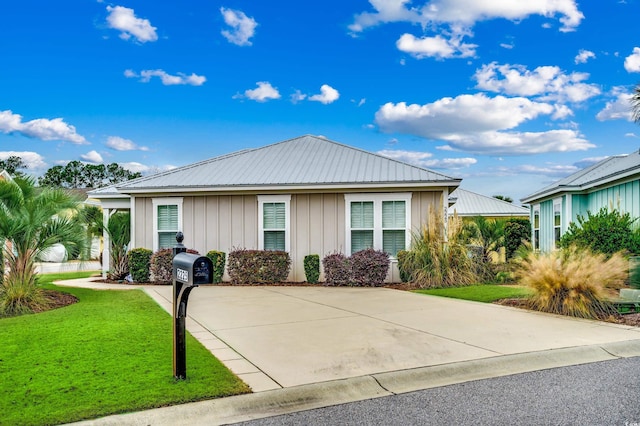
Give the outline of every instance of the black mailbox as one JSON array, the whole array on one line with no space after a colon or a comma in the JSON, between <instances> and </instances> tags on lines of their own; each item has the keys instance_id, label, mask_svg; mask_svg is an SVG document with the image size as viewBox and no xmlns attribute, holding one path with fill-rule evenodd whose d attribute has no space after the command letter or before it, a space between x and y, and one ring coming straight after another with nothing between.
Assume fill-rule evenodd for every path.
<instances>
[{"instance_id":1,"label":"black mailbox","mask_svg":"<svg viewBox=\"0 0 640 426\"><path fill-rule=\"evenodd\" d=\"M173 259L173 278L177 281L189 286L197 286L203 284L213 284L213 262L207 257L184 252L175 255Z\"/></svg>"}]
</instances>

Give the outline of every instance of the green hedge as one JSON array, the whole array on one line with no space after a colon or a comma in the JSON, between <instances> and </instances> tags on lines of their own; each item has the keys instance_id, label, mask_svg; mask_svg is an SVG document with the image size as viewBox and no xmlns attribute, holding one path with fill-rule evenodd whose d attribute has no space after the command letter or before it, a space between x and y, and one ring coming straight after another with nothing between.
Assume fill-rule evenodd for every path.
<instances>
[{"instance_id":1,"label":"green hedge","mask_svg":"<svg viewBox=\"0 0 640 426\"><path fill-rule=\"evenodd\" d=\"M319 255L315 254L311 254L304 257L304 266L306 281L313 284L318 283L320 272L320 262Z\"/></svg>"},{"instance_id":2,"label":"green hedge","mask_svg":"<svg viewBox=\"0 0 640 426\"><path fill-rule=\"evenodd\" d=\"M127 255L130 273L133 281L136 282L148 282L150 273L150 259L153 251L145 248L136 248L129 251Z\"/></svg>"},{"instance_id":3,"label":"green hedge","mask_svg":"<svg viewBox=\"0 0 640 426\"><path fill-rule=\"evenodd\" d=\"M213 283L218 283L222 282L222 278L224 274L225 265L226 259L226 253L221 251L211 250L205 255L213 262Z\"/></svg>"}]
</instances>

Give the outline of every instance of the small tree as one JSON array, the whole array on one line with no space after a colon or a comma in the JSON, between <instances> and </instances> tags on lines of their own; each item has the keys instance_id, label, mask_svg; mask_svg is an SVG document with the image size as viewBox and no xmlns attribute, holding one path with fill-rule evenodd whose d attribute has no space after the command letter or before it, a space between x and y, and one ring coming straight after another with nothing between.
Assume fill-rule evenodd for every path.
<instances>
[{"instance_id":1,"label":"small tree","mask_svg":"<svg viewBox=\"0 0 640 426\"><path fill-rule=\"evenodd\" d=\"M506 258L508 260L512 258L520 246L531 241L531 222L527 219L512 218L505 223L504 232L504 243Z\"/></svg>"},{"instance_id":2,"label":"small tree","mask_svg":"<svg viewBox=\"0 0 640 426\"><path fill-rule=\"evenodd\" d=\"M618 210L602 207L598 213L594 214L587 212L587 217L579 216L576 223L571 222L567 231L562 237L559 246L565 248L575 245L579 248L587 248L596 253L612 254L622 250L633 253L640 253L640 231L634 231L633 226L636 219L631 218L629 213L622 214Z\"/></svg>"},{"instance_id":3,"label":"small tree","mask_svg":"<svg viewBox=\"0 0 640 426\"><path fill-rule=\"evenodd\" d=\"M56 244L62 244L71 258L85 252L86 234L77 221L71 219L72 215L79 209L79 201L65 190L36 187L33 179L29 177L23 178L18 177L12 181L0 181L0 240L10 241L10 247L3 253L9 268L0 288L0 315L13 315L32 311L46 304L37 282L35 263L40 254Z\"/></svg>"}]
</instances>

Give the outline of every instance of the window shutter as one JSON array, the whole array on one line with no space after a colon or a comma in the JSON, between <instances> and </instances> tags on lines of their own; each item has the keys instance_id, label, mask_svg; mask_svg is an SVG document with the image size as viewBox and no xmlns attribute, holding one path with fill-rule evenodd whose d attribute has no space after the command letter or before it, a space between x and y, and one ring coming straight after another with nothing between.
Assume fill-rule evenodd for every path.
<instances>
[{"instance_id":1,"label":"window shutter","mask_svg":"<svg viewBox=\"0 0 640 426\"><path fill-rule=\"evenodd\" d=\"M374 228L374 220L373 216L374 208L373 202L351 202L351 228Z\"/></svg>"},{"instance_id":2,"label":"window shutter","mask_svg":"<svg viewBox=\"0 0 640 426\"><path fill-rule=\"evenodd\" d=\"M285 203L263 203L263 229L285 229L286 224L285 207Z\"/></svg>"},{"instance_id":3,"label":"window shutter","mask_svg":"<svg viewBox=\"0 0 640 426\"><path fill-rule=\"evenodd\" d=\"M406 207L404 201L384 201L382 204L382 228L405 228L406 224Z\"/></svg>"},{"instance_id":4,"label":"window shutter","mask_svg":"<svg viewBox=\"0 0 640 426\"><path fill-rule=\"evenodd\" d=\"M158 230L173 230L177 231L178 225L178 205L159 205L158 208Z\"/></svg>"}]
</instances>

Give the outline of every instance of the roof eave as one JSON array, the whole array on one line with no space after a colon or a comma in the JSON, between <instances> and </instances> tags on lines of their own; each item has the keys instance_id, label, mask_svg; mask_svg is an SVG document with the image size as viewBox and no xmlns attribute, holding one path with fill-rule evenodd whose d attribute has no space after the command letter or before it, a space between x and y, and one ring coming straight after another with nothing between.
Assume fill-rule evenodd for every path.
<instances>
[{"instance_id":1,"label":"roof eave","mask_svg":"<svg viewBox=\"0 0 640 426\"><path fill-rule=\"evenodd\" d=\"M207 192L251 192L294 191L298 192L303 191L318 191L327 190L331 191L344 190L383 189L416 188L457 187L461 183L461 179L451 179L453 180L434 181L426 182L422 181L414 182L391 182L355 183L321 184L305 185L281 184L283 185L249 185L245 186L239 185L217 186L164 187L160 188L156 187L119 188L122 194L170 193L178 192L183 193L188 192L192 193Z\"/></svg>"}]
</instances>

